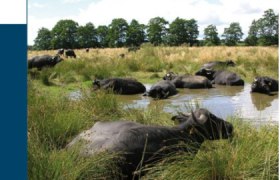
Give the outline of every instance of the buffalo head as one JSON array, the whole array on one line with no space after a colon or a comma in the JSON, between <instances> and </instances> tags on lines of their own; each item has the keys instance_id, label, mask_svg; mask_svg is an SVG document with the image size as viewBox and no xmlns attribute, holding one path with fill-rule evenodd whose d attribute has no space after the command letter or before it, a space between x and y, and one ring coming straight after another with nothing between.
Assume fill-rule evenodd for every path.
<instances>
[{"instance_id":1,"label":"buffalo head","mask_svg":"<svg viewBox=\"0 0 280 180\"><path fill-rule=\"evenodd\" d=\"M207 69L203 68L201 69L194 74L197 75L198 75L206 77L210 80L213 80L214 78L215 71L211 69Z\"/></svg>"},{"instance_id":2,"label":"buffalo head","mask_svg":"<svg viewBox=\"0 0 280 180\"><path fill-rule=\"evenodd\" d=\"M92 80L93 89L95 90L99 89L101 85L100 84L100 80L96 79L93 81Z\"/></svg>"},{"instance_id":3,"label":"buffalo head","mask_svg":"<svg viewBox=\"0 0 280 180\"><path fill-rule=\"evenodd\" d=\"M60 55L56 55L52 57L52 61L56 63L58 63L64 60L64 59L59 56Z\"/></svg>"},{"instance_id":4,"label":"buffalo head","mask_svg":"<svg viewBox=\"0 0 280 180\"><path fill-rule=\"evenodd\" d=\"M264 93L269 95L271 94L270 87L270 83L272 82L267 82L265 81L261 78L256 77L254 80L254 81L251 86L251 92L257 92Z\"/></svg>"},{"instance_id":5,"label":"buffalo head","mask_svg":"<svg viewBox=\"0 0 280 180\"><path fill-rule=\"evenodd\" d=\"M176 77L178 76L173 72L168 72L163 78L163 80L172 80Z\"/></svg>"},{"instance_id":6,"label":"buffalo head","mask_svg":"<svg viewBox=\"0 0 280 180\"><path fill-rule=\"evenodd\" d=\"M216 116L207 110L202 108L199 109L193 112L186 114L181 114L172 117L172 120L178 120L182 126L186 126L189 130L190 135L195 139L199 141L202 141L206 139L212 140L219 139L225 139L231 137L233 133L233 125L230 123Z\"/></svg>"},{"instance_id":7,"label":"buffalo head","mask_svg":"<svg viewBox=\"0 0 280 180\"><path fill-rule=\"evenodd\" d=\"M152 89L148 92L146 92L142 95L146 96L150 96L156 99L166 99L169 95L169 91L165 92L162 88L163 87L157 86L156 87Z\"/></svg>"}]
</instances>

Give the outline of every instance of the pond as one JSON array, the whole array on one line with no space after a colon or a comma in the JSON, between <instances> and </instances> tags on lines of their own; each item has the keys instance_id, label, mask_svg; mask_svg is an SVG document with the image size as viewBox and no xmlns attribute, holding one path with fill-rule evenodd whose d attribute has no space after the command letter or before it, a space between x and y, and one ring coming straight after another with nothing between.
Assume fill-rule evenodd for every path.
<instances>
[{"instance_id":1,"label":"pond","mask_svg":"<svg viewBox=\"0 0 280 180\"><path fill-rule=\"evenodd\" d=\"M219 117L223 118L227 118L229 116L237 116L252 121L257 124L268 123L273 123L278 124L278 93L272 96L267 95L258 93L250 93L251 88L251 84L245 84L245 86L229 86L215 85L215 88L207 89L178 89L179 93L176 95L163 100L156 100L163 104L164 108L164 111L169 112L175 114L179 111L186 112L189 107L193 107L197 104L201 107L206 108L213 113ZM118 95L118 99L125 104L125 108L146 108L153 105L154 102L157 101L149 97L144 96L140 95ZM148 91L151 86L150 84L145 84Z\"/></svg>"},{"instance_id":2,"label":"pond","mask_svg":"<svg viewBox=\"0 0 280 180\"><path fill-rule=\"evenodd\" d=\"M267 95L258 93L250 93L251 88L251 84L245 84L245 86L229 86L215 85L215 87L210 89L178 89L178 94L174 96L171 96L167 99L159 100L155 100L150 97L142 96L142 94L134 95L116 95L119 101L124 104L124 108L148 108L154 105L155 103L163 105L163 110L170 113L175 114L179 111L183 112L187 112L189 107L195 107L197 104L201 107L206 108L217 116L225 119L230 116L236 116L251 121L256 124L265 124L269 123L278 124L278 114L279 116L278 107L278 93L272 96ZM69 97L74 100L81 98L81 92L78 90L70 93ZM149 90L152 85L150 84L145 84L147 90Z\"/></svg>"}]
</instances>

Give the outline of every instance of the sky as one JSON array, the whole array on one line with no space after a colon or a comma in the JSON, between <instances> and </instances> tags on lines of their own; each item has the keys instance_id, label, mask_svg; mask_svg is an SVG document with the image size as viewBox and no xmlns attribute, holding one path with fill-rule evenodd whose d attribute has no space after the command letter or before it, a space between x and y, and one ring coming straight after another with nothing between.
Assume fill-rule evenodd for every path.
<instances>
[{"instance_id":1,"label":"sky","mask_svg":"<svg viewBox=\"0 0 280 180\"><path fill-rule=\"evenodd\" d=\"M108 25L116 18L124 18L129 24L132 19L136 19L140 23L147 25L150 19L158 16L162 17L170 23L176 19L176 17L187 19L195 18L199 27L199 39L203 39L203 34L204 28L211 24L216 26L220 35L224 32L224 28L229 27L230 23L235 22L239 22L244 34L243 39L247 36L252 20L261 18L265 10L269 9L273 9L275 13L279 14L279 4L277 0L47 0L28 0L28 45L33 45L39 29L43 27L48 28L50 31L58 21L64 19L72 19L80 25L84 25L89 22L93 23L97 27L100 25Z\"/></svg>"}]
</instances>

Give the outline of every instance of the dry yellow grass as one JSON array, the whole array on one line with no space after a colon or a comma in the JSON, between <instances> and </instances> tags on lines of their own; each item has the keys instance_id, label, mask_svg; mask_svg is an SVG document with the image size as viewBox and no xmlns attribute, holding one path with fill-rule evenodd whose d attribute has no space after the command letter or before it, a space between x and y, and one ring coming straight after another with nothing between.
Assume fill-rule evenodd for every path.
<instances>
[{"instance_id":1,"label":"dry yellow grass","mask_svg":"<svg viewBox=\"0 0 280 180\"><path fill-rule=\"evenodd\" d=\"M75 51L78 57L81 58L106 57L111 59L118 58L121 53L125 54L127 58L134 57L138 59L146 55L145 50L153 51L152 55L157 57L166 62L173 62L179 60L185 60L202 63L214 60L220 60L231 59L236 60L241 58L249 61L253 61L261 59L268 59L266 58L278 59L278 48L274 47L232 47L221 46L217 47L145 47L136 53L132 52L128 53L127 48L116 48L94 49L90 49L89 53L86 53L84 49L76 49ZM49 50L47 51L28 51L28 56L29 58L33 56L47 54L54 55L58 51L54 50Z\"/></svg>"},{"instance_id":2,"label":"dry yellow grass","mask_svg":"<svg viewBox=\"0 0 280 180\"><path fill-rule=\"evenodd\" d=\"M76 49L77 59L81 62L85 63L85 67L92 67L99 66L104 68L110 66L109 70L122 70L125 72L129 71L136 72L155 72L164 73L167 71L173 71L177 73L185 73L192 74L199 69L201 65L207 62L217 60L224 60L231 59L238 65L232 70L238 73L246 80L251 81L256 76L270 76L278 79L278 47L228 47L224 46L212 47L188 47L184 46L176 47L154 47L148 44L144 44L138 52L128 52L127 48L90 49L90 50L87 54L84 49ZM52 50L48 51L28 51L28 58L38 55L49 54L54 56L58 50ZM77 62L76 60L67 59L68 63ZM120 58L120 54L125 54L124 58Z\"/></svg>"}]
</instances>

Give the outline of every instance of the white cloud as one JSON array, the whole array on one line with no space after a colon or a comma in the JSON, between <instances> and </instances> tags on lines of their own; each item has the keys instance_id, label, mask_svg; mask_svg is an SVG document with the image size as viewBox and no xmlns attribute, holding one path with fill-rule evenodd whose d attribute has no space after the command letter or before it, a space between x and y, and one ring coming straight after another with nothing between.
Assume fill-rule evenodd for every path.
<instances>
[{"instance_id":1,"label":"white cloud","mask_svg":"<svg viewBox=\"0 0 280 180\"><path fill-rule=\"evenodd\" d=\"M35 3L28 4L28 9L35 8L43 8L47 6L46 4L38 3L37 2Z\"/></svg>"},{"instance_id":2,"label":"white cloud","mask_svg":"<svg viewBox=\"0 0 280 180\"><path fill-rule=\"evenodd\" d=\"M41 19L37 19L33 16L31 21L29 21L30 29L34 29L44 26L45 28L47 24L54 26L59 19L72 19L82 25L88 22L92 22L96 27L99 25L107 25L111 23L112 19L117 18L122 18L126 19L128 23L133 19L137 19L140 23L147 24L150 19L157 16L163 17L170 22L171 22L177 17L188 19L193 18L197 20L198 22L200 34L202 34L205 27L211 24L216 25L220 35L223 33L224 28L229 26L230 23L235 22L239 22L245 35L246 35L253 19L257 19L261 17L264 11L270 8L274 9L278 14L278 9L275 9L278 5L277 1L265 0L254 1L246 0L223 0L218 3L210 3L205 0L149 0L102 0L90 3L86 9L80 9L79 15L71 16L73 15L48 19L49 18ZM63 0L68 2L81 1L79 0ZM30 33L34 33L35 29L33 32L29 32L31 38L35 36ZM31 40L27 41L30 43Z\"/></svg>"},{"instance_id":3,"label":"white cloud","mask_svg":"<svg viewBox=\"0 0 280 180\"><path fill-rule=\"evenodd\" d=\"M63 3L68 4L78 3L82 1L83 0L63 0Z\"/></svg>"}]
</instances>

